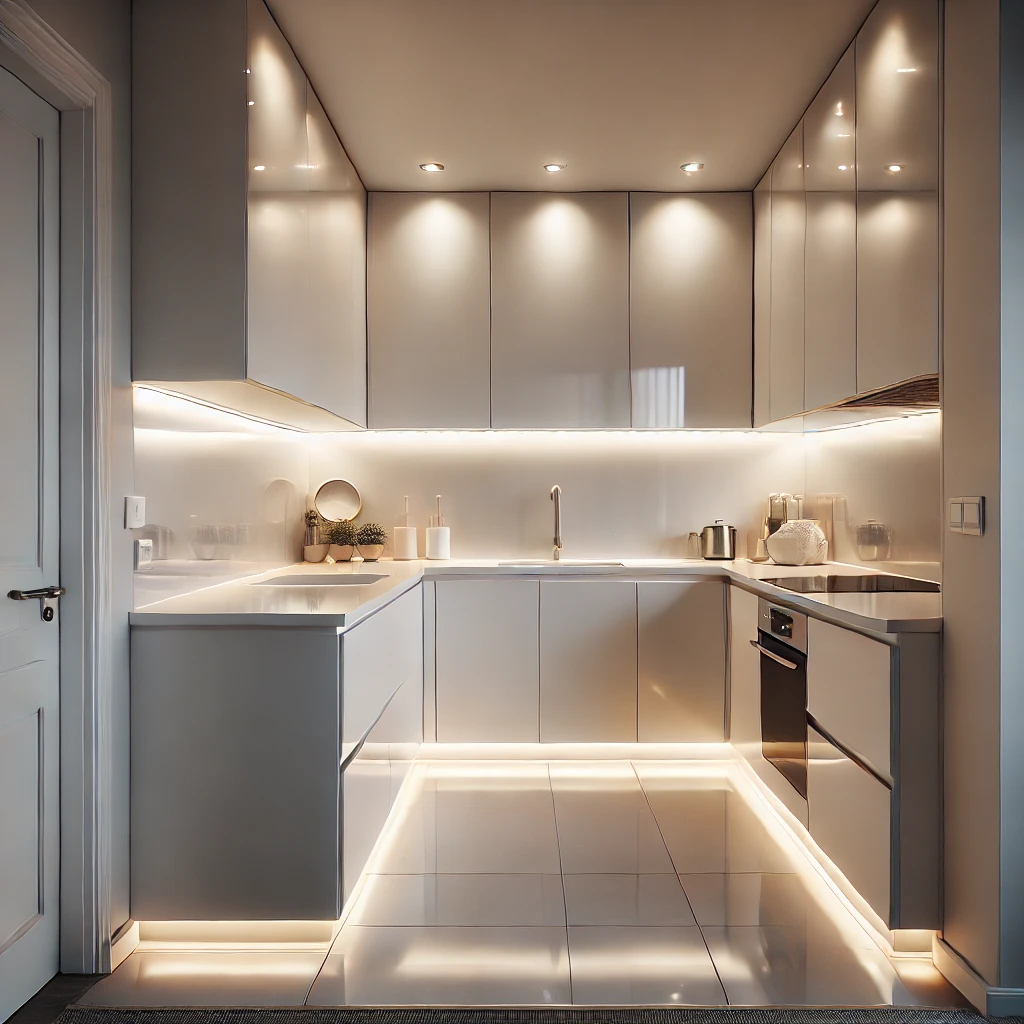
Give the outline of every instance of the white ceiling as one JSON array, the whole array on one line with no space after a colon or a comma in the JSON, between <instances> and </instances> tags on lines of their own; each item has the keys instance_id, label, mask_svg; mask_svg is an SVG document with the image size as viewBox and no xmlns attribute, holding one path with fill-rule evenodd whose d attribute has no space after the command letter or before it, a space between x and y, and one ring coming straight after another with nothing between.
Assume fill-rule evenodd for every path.
<instances>
[{"instance_id":1,"label":"white ceiling","mask_svg":"<svg viewBox=\"0 0 1024 1024\"><path fill-rule=\"evenodd\" d=\"M296 52L369 190L745 190L753 187L856 32L875 0L269 0L269 6ZM703 172L686 176L678 166L689 159L705 163ZM425 174L417 165L431 160L445 164L443 173ZM566 170L553 176L541 169L547 161L567 164Z\"/></svg>"}]
</instances>

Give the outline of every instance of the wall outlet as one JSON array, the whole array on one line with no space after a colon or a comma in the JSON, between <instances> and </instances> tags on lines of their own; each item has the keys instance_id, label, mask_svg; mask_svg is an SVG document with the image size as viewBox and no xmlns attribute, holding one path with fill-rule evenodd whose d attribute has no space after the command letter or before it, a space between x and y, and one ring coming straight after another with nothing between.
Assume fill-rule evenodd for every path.
<instances>
[{"instance_id":1,"label":"wall outlet","mask_svg":"<svg viewBox=\"0 0 1024 1024\"><path fill-rule=\"evenodd\" d=\"M146 525L146 499L142 496L126 496L125 501L124 520L126 529L131 529L140 528Z\"/></svg>"},{"instance_id":2,"label":"wall outlet","mask_svg":"<svg viewBox=\"0 0 1024 1024\"><path fill-rule=\"evenodd\" d=\"M954 532L976 536L984 535L985 521L984 509L985 501L983 496L951 497L948 503L948 521L949 529Z\"/></svg>"}]
</instances>

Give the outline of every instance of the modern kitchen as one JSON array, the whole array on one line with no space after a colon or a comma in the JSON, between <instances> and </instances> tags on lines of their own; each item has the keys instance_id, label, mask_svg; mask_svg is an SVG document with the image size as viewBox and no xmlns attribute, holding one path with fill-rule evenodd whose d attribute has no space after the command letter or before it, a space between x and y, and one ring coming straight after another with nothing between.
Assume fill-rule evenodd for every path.
<instances>
[{"instance_id":1,"label":"modern kitchen","mask_svg":"<svg viewBox=\"0 0 1024 1024\"><path fill-rule=\"evenodd\" d=\"M111 157L111 306L106 455L105 582L91 590L112 638L84 720L97 723L82 820L76 752L82 730L65 676L78 624L66 492L69 430L60 428L60 578L11 576L7 622L60 630L60 703L0 696L0 764L16 784L0 807L13 839L1 842L0 1019L42 1024L29 999L54 976L83 979L61 1002L69 1024L102 1024L116 1013L226 1008L374 1008L378 1024L497 1008L553 1023L552 1012L645 1013L699 1008L821 1011L820 1020L969 1021L1024 1014L1024 755L1014 741L1024 720L1018 599L1010 582L1024 551L1000 507L1024 490L1014 459L1024 367L1016 340L1024 102L1011 56L1024 40L1024 16L1005 0L699 0L471 2L467 0L91 0L91 23L66 0L11 0L0 22L0 119L34 132L18 87L52 104L30 42L51 32L101 76ZM67 420L67 297L61 291L60 420ZM89 137L61 106L61 152ZM49 308L33 291L3 289L9 309ZM61 251L74 207L61 163Z\"/></svg>"}]
</instances>

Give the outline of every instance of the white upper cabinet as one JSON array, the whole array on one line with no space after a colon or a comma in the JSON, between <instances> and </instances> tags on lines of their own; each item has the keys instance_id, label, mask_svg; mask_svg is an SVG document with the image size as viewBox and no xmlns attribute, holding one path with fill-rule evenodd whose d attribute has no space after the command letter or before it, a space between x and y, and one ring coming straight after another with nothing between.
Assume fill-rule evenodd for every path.
<instances>
[{"instance_id":1,"label":"white upper cabinet","mask_svg":"<svg viewBox=\"0 0 1024 1024\"><path fill-rule=\"evenodd\" d=\"M859 393L938 371L938 6L913 0L882 0L868 19L857 40L858 135L857 372Z\"/></svg>"},{"instance_id":2,"label":"white upper cabinet","mask_svg":"<svg viewBox=\"0 0 1024 1024\"><path fill-rule=\"evenodd\" d=\"M872 192L901 191L935 192L938 188L939 46L939 3L916 0L879 0L856 39L856 67L858 114L857 154L859 190Z\"/></svg>"},{"instance_id":3,"label":"white upper cabinet","mask_svg":"<svg viewBox=\"0 0 1024 1024\"><path fill-rule=\"evenodd\" d=\"M365 424L365 191L295 57L262 0L182 0L173 4L142 0L133 12L133 379L166 382L233 407L251 408L255 402L331 413L320 425Z\"/></svg>"},{"instance_id":4,"label":"white upper cabinet","mask_svg":"<svg viewBox=\"0 0 1024 1024\"><path fill-rule=\"evenodd\" d=\"M753 191L753 363L754 367L753 394L753 425L758 428L771 420L769 398L771 309L771 233L772 201L771 186L772 168L769 169Z\"/></svg>"},{"instance_id":5,"label":"white upper cabinet","mask_svg":"<svg viewBox=\"0 0 1024 1024\"><path fill-rule=\"evenodd\" d=\"M627 195L623 193L492 193L491 201L491 422L494 427L528 428L630 427L629 368L629 252Z\"/></svg>"},{"instance_id":6,"label":"white upper cabinet","mask_svg":"<svg viewBox=\"0 0 1024 1024\"><path fill-rule=\"evenodd\" d=\"M857 220L855 139L857 118L855 90L854 48L852 44L808 109L804 119L806 238L804 273L805 301L805 409L815 409L857 394L856 303Z\"/></svg>"},{"instance_id":7,"label":"white upper cabinet","mask_svg":"<svg viewBox=\"0 0 1024 1024\"><path fill-rule=\"evenodd\" d=\"M485 193L370 193L367 260L370 427L379 428L485 428L490 426L490 363L489 194Z\"/></svg>"},{"instance_id":8,"label":"white upper cabinet","mask_svg":"<svg viewBox=\"0 0 1024 1024\"><path fill-rule=\"evenodd\" d=\"M630 259L629 348L633 428L693 428L747 427L751 426L751 197L748 193L674 194L632 193L630 197Z\"/></svg>"},{"instance_id":9,"label":"white upper cabinet","mask_svg":"<svg viewBox=\"0 0 1024 1024\"><path fill-rule=\"evenodd\" d=\"M776 420L800 413L804 408L804 261L806 218L804 186L803 122L793 132L777 157L772 170L769 404L770 418Z\"/></svg>"}]
</instances>

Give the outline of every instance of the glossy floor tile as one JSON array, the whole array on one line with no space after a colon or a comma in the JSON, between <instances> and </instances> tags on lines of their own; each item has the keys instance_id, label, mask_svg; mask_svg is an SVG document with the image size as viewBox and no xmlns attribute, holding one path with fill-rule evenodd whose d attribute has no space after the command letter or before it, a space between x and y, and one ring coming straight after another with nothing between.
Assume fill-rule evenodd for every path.
<instances>
[{"instance_id":1,"label":"glossy floor tile","mask_svg":"<svg viewBox=\"0 0 1024 1024\"><path fill-rule=\"evenodd\" d=\"M81 997L81 1004L109 1006L278 1006L301 1005L325 959L326 949L320 952L260 951L135 951L110 975L100 981Z\"/></svg>"},{"instance_id":2,"label":"glossy floor tile","mask_svg":"<svg viewBox=\"0 0 1024 1024\"><path fill-rule=\"evenodd\" d=\"M546 765L515 763L504 766L482 766L476 774L466 765L443 763L421 768L412 782L417 786L416 796L395 823L372 869L380 874L471 873L503 873L556 874L560 872L557 835Z\"/></svg>"},{"instance_id":3,"label":"glossy floor tile","mask_svg":"<svg viewBox=\"0 0 1024 1024\"><path fill-rule=\"evenodd\" d=\"M568 925L595 926L692 926L696 923L682 886L675 874L568 874L563 877L564 884L566 917Z\"/></svg>"},{"instance_id":4,"label":"glossy floor tile","mask_svg":"<svg viewBox=\"0 0 1024 1024\"><path fill-rule=\"evenodd\" d=\"M564 926L566 918L561 875L557 874L469 874L371 875L366 878L363 891L348 920L348 924L374 926Z\"/></svg>"},{"instance_id":5,"label":"glossy floor tile","mask_svg":"<svg viewBox=\"0 0 1024 1024\"><path fill-rule=\"evenodd\" d=\"M884 954L876 948L853 948L837 943L826 943L811 939L801 928L745 927L704 927L703 932L730 1003L744 1005L862 1005L911 1004L915 1001Z\"/></svg>"},{"instance_id":6,"label":"glossy floor tile","mask_svg":"<svg viewBox=\"0 0 1024 1024\"><path fill-rule=\"evenodd\" d=\"M551 764L551 780L562 874L603 873L637 874L673 872L673 866L656 820L631 766L589 768Z\"/></svg>"},{"instance_id":7,"label":"glossy floor tile","mask_svg":"<svg viewBox=\"0 0 1024 1024\"><path fill-rule=\"evenodd\" d=\"M308 998L309 1005L459 1005L568 1004L571 1000L566 928L419 927L371 927L346 925L341 931Z\"/></svg>"},{"instance_id":8,"label":"glossy floor tile","mask_svg":"<svg viewBox=\"0 0 1024 1024\"><path fill-rule=\"evenodd\" d=\"M447 762L417 763L342 929L329 949L191 951L140 949L82 999L92 1005L393 1005L850 1005L964 1005L927 959L887 958L789 836L772 826L758 797L722 762Z\"/></svg>"},{"instance_id":9,"label":"glossy floor tile","mask_svg":"<svg viewBox=\"0 0 1024 1024\"><path fill-rule=\"evenodd\" d=\"M568 928L573 997L574 1003L591 1005L620 1004L659 1005L722 1005L727 1000L698 927L573 927Z\"/></svg>"}]
</instances>

